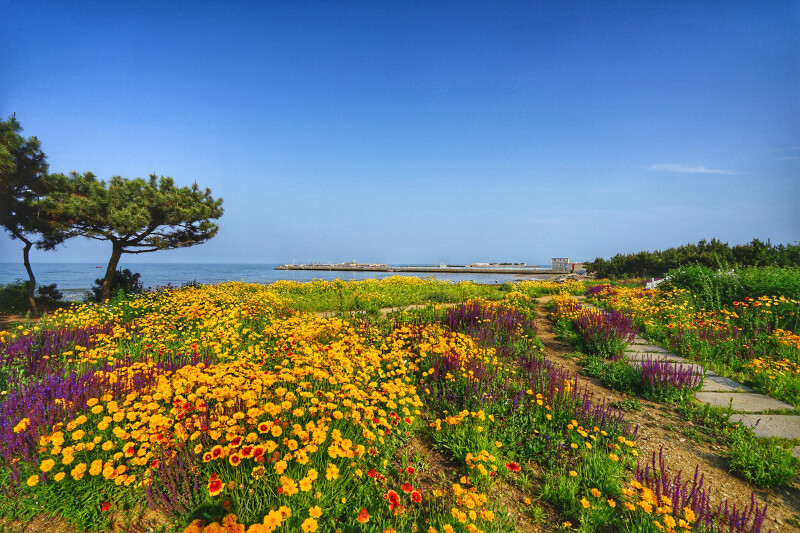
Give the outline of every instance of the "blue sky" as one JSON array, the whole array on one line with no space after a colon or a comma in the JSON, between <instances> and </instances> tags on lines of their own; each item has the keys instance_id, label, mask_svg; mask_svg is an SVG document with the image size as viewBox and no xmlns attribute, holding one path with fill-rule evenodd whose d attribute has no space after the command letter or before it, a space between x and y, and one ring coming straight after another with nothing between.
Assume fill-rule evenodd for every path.
<instances>
[{"instance_id":1,"label":"blue sky","mask_svg":"<svg viewBox=\"0 0 800 533\"><path fill-rule=\"evenodd\" d=\"M714 237L736 245L757 238L783 244L800 240L800 5L796 2L185 2L46 2L2 0L0 48L0 115L17 114L26 135L37 135L53 171L91 171L99 177L169 175L181 186L196 182L225 200L218 237L194 248L123 257L123 264L137 262L231 262L254 263L357 260L399 263L510 261L543 264L554 256L585 260L642 250L656 250ZM54 252L33 254L36 262L106 262L110 245L76 239ZM0 236L1 261L17 261L19 244Z\"/></svg>"}]
</instances>

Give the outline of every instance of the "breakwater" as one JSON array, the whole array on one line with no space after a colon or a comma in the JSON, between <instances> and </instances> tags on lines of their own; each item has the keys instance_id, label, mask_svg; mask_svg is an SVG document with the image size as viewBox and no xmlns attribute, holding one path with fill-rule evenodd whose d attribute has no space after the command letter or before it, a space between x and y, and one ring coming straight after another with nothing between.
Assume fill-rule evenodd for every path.
<instances>
[{"instance_id":1,"label":"breakwater","mask_svg":"<svg viewBox=\"0 0 800 533\"><path fill-rule=\"evenodd\" d=\"M558 271L547 267L531 266L496 266L492 265L486 266L456 266L452 265L440 266L401 266L358 264L306 264L290 265L286 264L278 266L275 270L296 270L329 271L375 272L420 273L445 273L468 274L518 274L541 275L566 274L570 271Z\"/></svg>"}]
</instances>

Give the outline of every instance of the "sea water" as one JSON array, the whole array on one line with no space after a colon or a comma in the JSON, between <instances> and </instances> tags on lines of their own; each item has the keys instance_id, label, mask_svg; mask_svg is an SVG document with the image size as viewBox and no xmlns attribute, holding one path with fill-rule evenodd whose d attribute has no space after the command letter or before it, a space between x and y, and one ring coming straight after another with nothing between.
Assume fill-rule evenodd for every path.
<instances>
[{"instance_id":1,"label":"sea water","mask_svg":"<svg viewBox=\"0 0 800 533\"><path fill-rule=\"evenodd\" d=\"M538 279L529 275L509 274L433 273L412 273L382 272L275 270L278 264L246 264L136 263L118 265L120 269L128 269L141 275L140 280L145 288L154 289L161 286L179 286L191 282L210 284L232 281L242 281L269 284L279 280L306 282L317 279L330 280L340 279L345 280L381 279L392 276L418 277L452 282L465 281L487 284L497 284L524 279ZM64 296L65 300L73 301L83 299L95 281L105 275L106 266L92 263L40 263L31 265L38 285L49 285L55 283ZM28 275L22 263L0 263L0 286L20 280L28 280Z\"/></svg>"}]
</instances>

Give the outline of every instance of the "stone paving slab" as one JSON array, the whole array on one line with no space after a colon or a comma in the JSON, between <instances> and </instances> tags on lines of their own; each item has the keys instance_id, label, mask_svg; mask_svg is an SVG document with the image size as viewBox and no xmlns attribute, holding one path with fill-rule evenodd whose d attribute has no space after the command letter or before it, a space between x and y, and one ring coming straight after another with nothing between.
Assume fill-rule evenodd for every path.
<instances>
[{"instance_id":1,"label":"stone paving slab","mask_svg":"<svg viewBox=\"0 0 800 533\"><path fill-rule=\"evenodd\" d=\"M626 351L624 355L628 360L637 361L642 361L651 360L682 363L688 363L688 361L684 358L671 353L652 353L632 351Z\"/></svg>"},{"instance_id":2,"label":"stone paving slab","mask_svg":"<svg viewBox=\"0 0 800 533\"><path fill-rule=\"evenodd\" d=\"M649 345L650 343L646 339L636 336L632 344L637 345Z\"/></svg>"},{"instance_id":3,"label":"stone paving slab","mask_svg":"<svg viewBox=\"0 0 800 533\"><path fill-rule=\"evenodd\" d=\"M799 459L800 459L800 446L795 446L793 449L793 456Z\"/></svg>"},{"instance_id":4,"label":"stone paving slab","mask_svg":"<svg viewBox=\"0 0 800 533\"><path fill-rule=\"evenodd\" d=\"M703 374L704 370L702 366L692 363L685 363L666 361L662 361L665 363L683 367L684 370L689 369L696 374ZM634 366L642 366L643 361L639 360L637 361L635 360L630 362Z\"/></svg>"},{"instance_id":5,"label":"stone paving slab","mask_svg":"<svg viewBox=\"0 0 800 533\"><path fill-rule=\"evenodd\" d=\"M626 349L626 351L630 351L650 353L668 353L668 350L654 345L630 344Z\"/></svg>"},{"instance_id":6,"label":"stone paving slab","mask_svg":"<svg viewBox=\"0 0 800 533\"><path fill-rule=\"evenodd\" d=\"M735 414L730 417L730 421L735 423L740 422L752 428L756 436L761 437L778 437L790 439L800 438L800 416L792 415L772 415L750 414ZM796 454L800 450L800 445L794 449Z\"/></svg>"},{"instance_id":7,"label":"stone paving slab","mask_svg":"<svg viewBox=\"0 0 800 533\"><path fill-rule=\"evenodd\" d=\"M752 413L770 410L787 409L794 409L794 406L770 397L761 394L745 392L699 392L695 394L696 399L702 403L717 407L727 408L732 403L732 409L735 411L742 411Z\"/></svg>"},{"instance_id":8,"label":"stone paving slab","mask_svg":"<svg viewBox=\"0 0 800 533\"><path fill-rule=\"evenodd\" d=\"M718 375L712 372L706 372L705 379L700 391L705 392L752 392L752 389L727 378Z\"/></svg>"}]
</instances>

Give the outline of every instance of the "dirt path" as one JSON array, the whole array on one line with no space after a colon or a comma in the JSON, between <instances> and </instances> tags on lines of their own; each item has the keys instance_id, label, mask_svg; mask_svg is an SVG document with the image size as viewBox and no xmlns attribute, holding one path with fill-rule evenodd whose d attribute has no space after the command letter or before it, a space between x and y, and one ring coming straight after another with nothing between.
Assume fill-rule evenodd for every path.
<instances>
[{"instance_id":1,"label":"dirt path","mask_svg":"<svg viewBox=\"0 0 800 533\"><path fill-rule=\"evenodd\" d=\"M24 315L14 314L0 313L0 331L9 330L15 328L17 324L30 322L32 324L38 323L39 319L29 319Z\"/></svg>"},{"instance_id":2,"label":"dirt path","mask_svg":"<svg viewBox=\"0 0 800 533\"><path fill-rule=\"evenodd\" d=\"M639 399L642 410L625 412L625 419L639 427L637 441L642 460L648 460L663 447L668 469L674 475L681 470L683 479L692 479L697 465L705 476L705 487L712 487L712 498L715 504L728 498L739 507L749 504L753 492L760 505L768 504L767 518L764 523L763 532L771 529L774 533L799 532L800 528L796 525L800 519L800 490L797 477L791 487L769 491L758 489L728 472L726 462L719 454L727 447L714 442L698 442L687 437L684 432L691 434L696 426L682 417L672 405L657 403ZM574 351L569 343L555 337L552 323L547 317L545 306L550 297L541 297L537 309L538 336L552 360L579 377L579 381L586 384L590 391L609 402L624 400L625 396L608 389L597 380L580 376L581 367L570 355Z\"/></svg>"}]
</instances>

